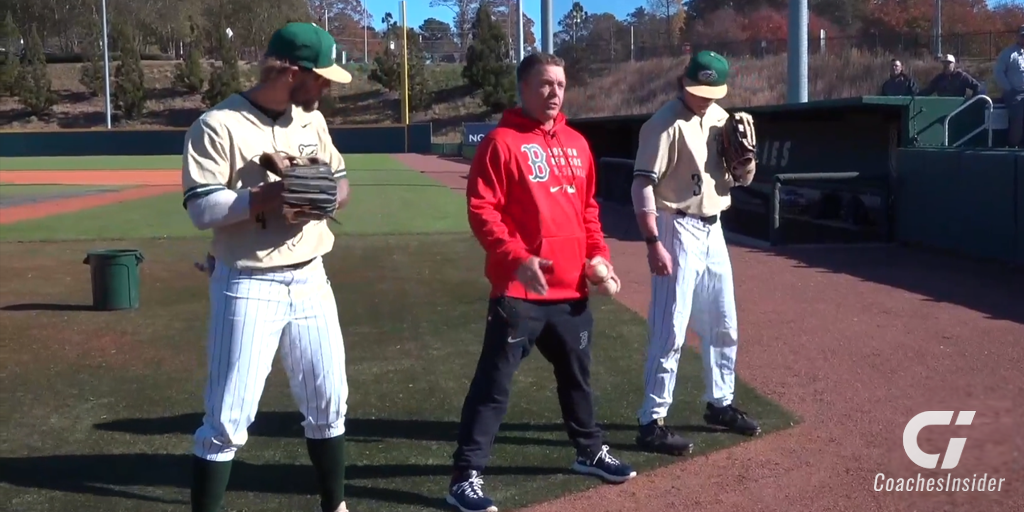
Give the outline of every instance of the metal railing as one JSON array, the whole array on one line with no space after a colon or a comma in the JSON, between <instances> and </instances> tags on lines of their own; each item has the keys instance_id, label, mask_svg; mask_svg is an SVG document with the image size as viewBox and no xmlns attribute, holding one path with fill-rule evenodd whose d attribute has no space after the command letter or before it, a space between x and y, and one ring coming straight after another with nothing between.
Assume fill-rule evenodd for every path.
<instances>
[{"instance_id":1,"label":"metal railing","mask_svg":"<svg viewBox=\"0 0 1024 512\"><path fill-rule=\"evenodd\" d=\"M944 131L943 146L949 146L949 124L951 119L956 115L978 100L983 100L986 104L985 123L952 145L954 147L958 146L987 128L988 132L988 147L991 148L993 144L992 113L994 109L994 105L990 97L983 95L978 95L973 97L955 110L947 116L943 124Z\"/></svg>"}]
</instances>

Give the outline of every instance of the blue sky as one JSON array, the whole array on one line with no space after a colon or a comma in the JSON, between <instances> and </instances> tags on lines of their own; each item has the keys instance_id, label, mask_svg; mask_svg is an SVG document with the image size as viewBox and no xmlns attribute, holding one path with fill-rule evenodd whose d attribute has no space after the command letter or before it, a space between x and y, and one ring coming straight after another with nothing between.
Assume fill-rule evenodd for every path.
<instances>
[{"instance_id":1,"label":"blue sky","mask_svg":"<svg viewBox=\"0 0 1024 512\"><path fill-rule=\"evenodd\" d=\"M430 0L406 0L407 12L409 19L409 25L415 27L420 25L424 19L431 17L450 23L453 16L452 11L444 7L434 8L429 8ZM642 0L580 0L587 11L592 13L611 12L621 19L637 7L646 3ZM374 18L374 25L380 25L380 20L386 12L392 12L397 21L399 14L399 0L364 0L369 11ZM536 21L539 29L541 0L524 0L524 9L527 15ZM574 0L553 0L553 12L556 22L571 6Z\"/></svg>"},{"instance_id":2,"label":"blue sky","mask_svg":"<svg viewBox=\"0 0 1024 512\"><path fill-rule=\"evenodd\" d=\"M453 12L445 7L429 8L431 0L406 0L409 25L413 27L419 26L425 18L434 17L446 22L451 23ZM621 19L638 6L646 5L646 0L580 0L586 10L592 13L610 12ZM368 9L374 18L374 25L378 27L385 12L392 12L397 21L399 17L399 0L365 0ZM524 0L524 9L528 16L536 21L539 29L541 0ZM574 0L553 0L553 14L556 22L571 6ZM989 5L998 5L1012 0L989 0Z\"/></svg>"}]
</instances>

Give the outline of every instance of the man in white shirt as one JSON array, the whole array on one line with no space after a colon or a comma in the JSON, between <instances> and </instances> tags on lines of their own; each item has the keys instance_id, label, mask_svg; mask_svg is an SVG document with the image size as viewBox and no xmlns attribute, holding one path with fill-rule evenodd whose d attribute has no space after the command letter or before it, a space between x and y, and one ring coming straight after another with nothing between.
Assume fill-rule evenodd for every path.
<instances>
[{"instance_id":1,"label":"man in white shirt","mask_svg":"<svg viewBox=\"0 0 1024 512\"><path fill-rule=\"evenodd\" d=\"M1003 99L1007 107L1009 122L1008 147L1024 148L1024 24L1019 28L1016 42L1003 50L997 60L994 74L997 82L1003 92Z\"/></svg>"}]
</instances>

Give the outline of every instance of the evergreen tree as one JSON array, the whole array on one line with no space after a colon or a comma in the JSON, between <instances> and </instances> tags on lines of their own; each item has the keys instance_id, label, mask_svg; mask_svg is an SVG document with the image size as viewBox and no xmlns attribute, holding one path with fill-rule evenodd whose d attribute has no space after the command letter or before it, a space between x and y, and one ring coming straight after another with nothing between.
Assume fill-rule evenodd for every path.
<instances>
[{"instance_id":1,"label":"evergreen tree","mask_svg":"<svg viewBox=\"0 0 1024 512\"><path fill-rule=\"evenodd\" d=\"M385 43L383 49L374 59L374 66L370 73L369 78L391 92L400 92L402 88L402 27L396 24L389 12L382 18L386 28L385 33ZM430 107L430 97L426 75L426 56L421 46L418 33L410 28L406 37L408 58L409 100L409 111L420 111ZM393 41L395 46L393 51L389 44Z\"/></svg>"},{"instance_id":2,"label":"evergreen tree","mask_svg":"<svg viewBox=\"0 0 1024 512\"><path fill-rule=\"evenodd\" d=\"M231 95L242 91L241 79L237 54L233 41L227 35L225 25L221 23L218 35L218 52L220 63L212 73L208 81L207 88L203 95L204 103L211 108Z\"/></svg>"},{"instance_id":3,"label":"evergreen tree","mask_svg":"<svg viewBox=\"0 0 1024 512\"><path fill-rule=\"evenodd\" d=\"M114 84L112 93L114 106L126 119L131 120L139 119L145 112L146 95L145 84L145 76L138 47L135 43L135 32L127 25L122 25L120 34L119 43L121 58L114 74Z\"/></svg>"},{"instance_id":4,"label":"evergreen tree","mask_svg":"<svg viewBox=\"0 0 1024 512\"><path fill-rule=\"evenodd\" d=\"M472 28L474 41L467 51L463 77L473 87L482 91L483 101L493 112L499 112L515 104L515 87L514 66L509 60L510 49L508 37L500 25L495 23L490 10L485 4L478 9Z\"/></svg>"},{"instance_id":5,"label":"evergreen tree","mask_svg":"<svg viewBox=\"0 0 1024 512\"><path fill-rule=\"evenodd\" d=\"M85 61L80 70L79 83L86 89L90 96L97 97L105 95L105 83L103 53L103 40L102 23L95 13L88 19L86 32L89 36L80 49Z\"/></svg>"},{"instance_id":6,"label":"evergreen tree","mask_svg":"<svg viewBox=\"0 0 1024 512\"><path fill-rule=\"evenodd\" d=\"M175 75L174 80L175 86L191 94L196 94L202 91L205 80L202 65L202 58L201 49L199 43L193 40L189 45L189 49L186 58L183 63L178 63L175 68Z\"/></svg>"},{"instance_id":7,"label":"evergreen tree","mask_svg":"<svg viewBox=\"0 0 1024 512\"><path fill-rule=\"evenodd\" d=\"M5 50L0 56L3 60L0 64L0 96L16 96L18 92L18 85L21 65L19 61L17 46L21 38L17 27L14 23L11 12L7 11L4 21L0 28L0 44Z\"/></svg>"},{"instance_id":8,"label":"evergreen tree","mask_svg":"<svg viewBox=\"0 0 1024 512\"><path fill-rule=\"evenodd\" d=\"M21 69L17 87L18 96L22 105L29 109L33 115L40 115L49 111L56 103L57 99L52 90L52 83L48 73L43 44L37 32L35 25L32 25L26 47L26 57Z\"/></svg>"},{"instance_id":9,"label":"evergreen tree","mask_svg":"<svg viewBox=\"0 0 1024 512\"><path fill-rule=\"evenodd\" d=\"M394 20L392 15L389 11L382 19L384 26L384 39L381 51L375 56L373 61L374 65L369 74L369 79L379 84L390 92L398 92L401 88L402 73L400 28Z\"/></svg>"},{"instance_id":10,"label":"evergreen tree","mask_svg":"<svg viewBox=\"0 0 1024 512\"><path fill-rule=\"evenodd\" d=\"M420 43L419 36L410 28L408 43L408 75L409 85L408 92L409 110L413 112L423 111L429 108L431 104L431 95L428 88L429 84L426 72L426 55Z\"/></svg>"}]
</instances>

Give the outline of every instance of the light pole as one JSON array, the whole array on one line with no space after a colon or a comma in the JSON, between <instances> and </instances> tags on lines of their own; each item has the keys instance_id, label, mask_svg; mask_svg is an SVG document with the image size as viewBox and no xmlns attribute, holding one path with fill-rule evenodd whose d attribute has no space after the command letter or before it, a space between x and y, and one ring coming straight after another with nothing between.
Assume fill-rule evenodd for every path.
<instances>
[{"instance_id":1,"label":"light pole","mask_svg":"<svg viewBox=\"0 0 1024 512\"><path fill-rule=\"evenodd\" d=\"M542 37L542 52L549 53L553 53L553 16L553 0L541 0L541 15Z\"/></svg>"},{"instance_id":2,"label":"light pole","mask_svg":"<svg viewBox=\"0 0 1024 512\"><path fill-rule=\"evenodd\" d=\"M789 26L787 64L788 78L787 103L806 103L808 99L808 54L807 42L808 28L808 0L789 0Z\"/></svg>"},{"instance_id":3,"label":"light pole","mask_svg":"<svg viewBox=\"0 0 1024 512\"><path fill-rule=\"evenodd\" d=\"M518 49L517 62L521 62L525 56L525 47L524 42L525 38L523 4L523 0L517 0L518 30Z\"/></svg>"}]
</instances>

